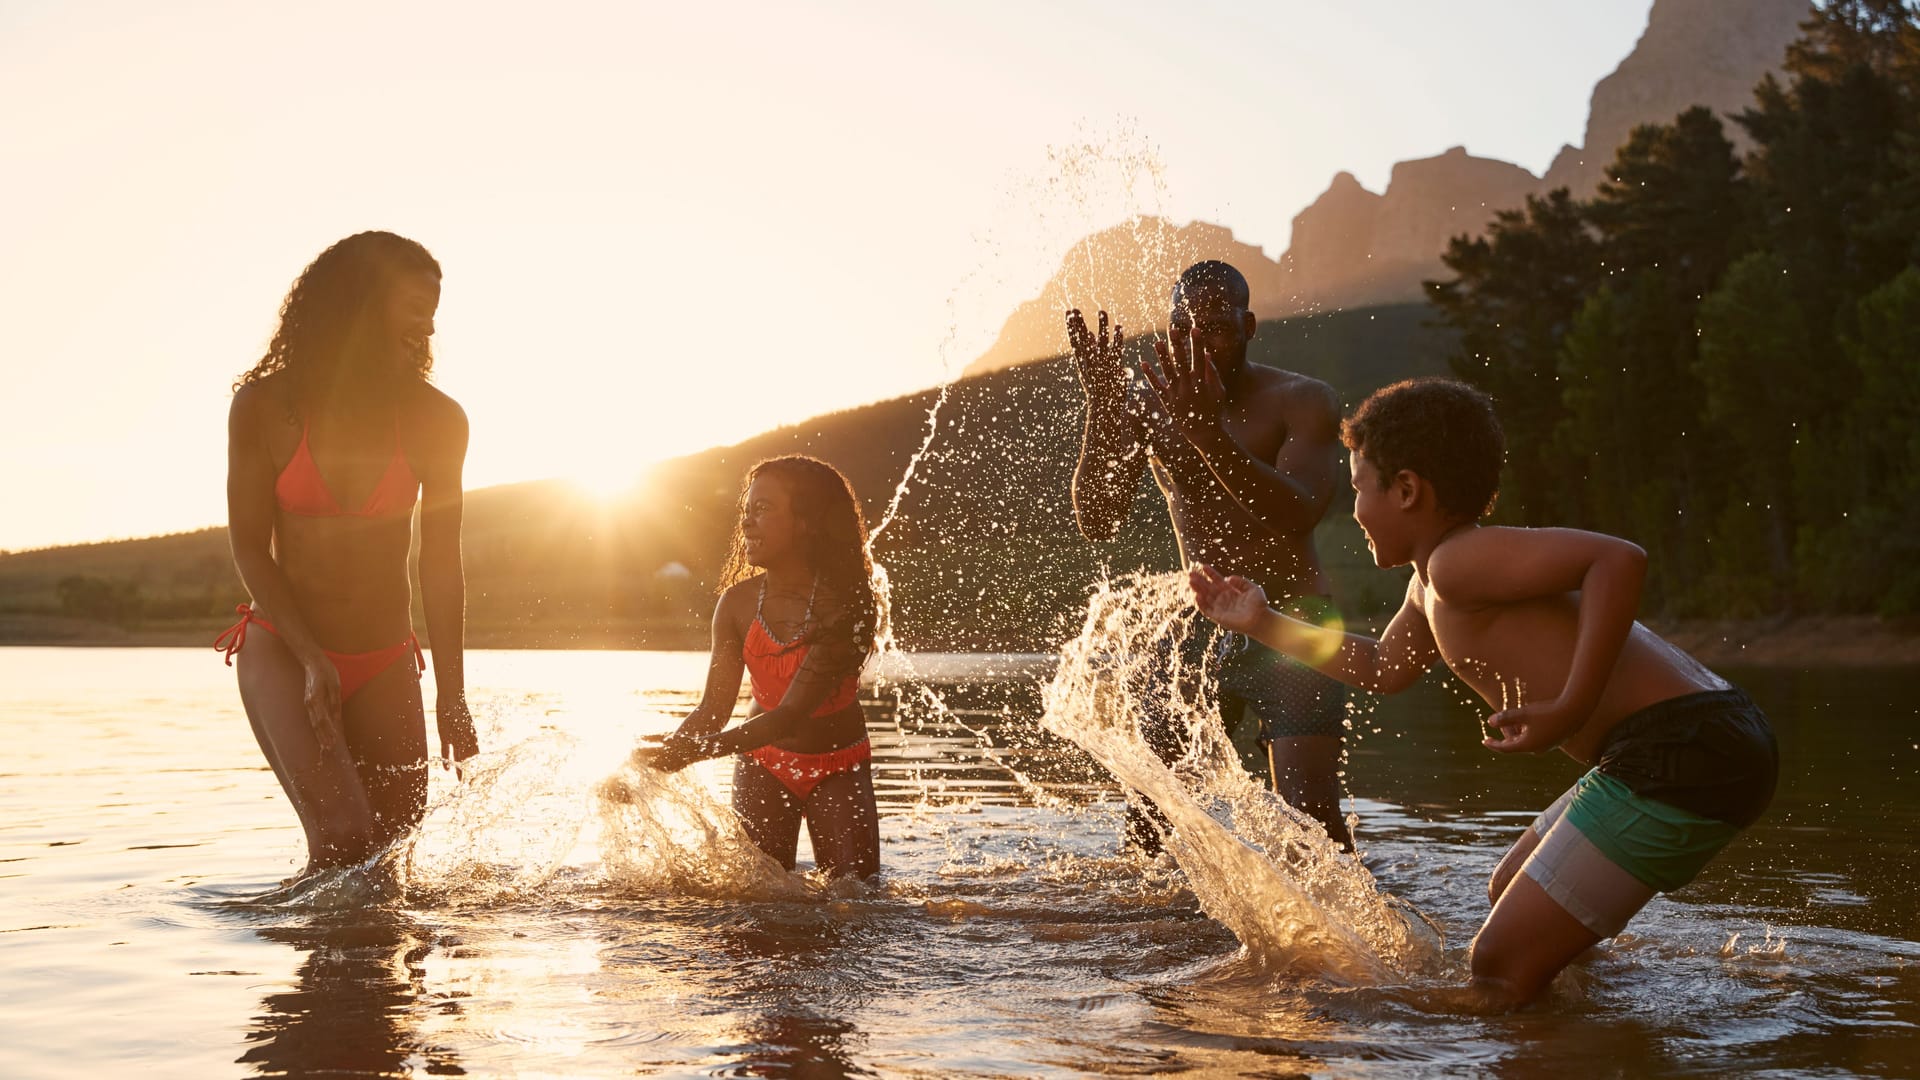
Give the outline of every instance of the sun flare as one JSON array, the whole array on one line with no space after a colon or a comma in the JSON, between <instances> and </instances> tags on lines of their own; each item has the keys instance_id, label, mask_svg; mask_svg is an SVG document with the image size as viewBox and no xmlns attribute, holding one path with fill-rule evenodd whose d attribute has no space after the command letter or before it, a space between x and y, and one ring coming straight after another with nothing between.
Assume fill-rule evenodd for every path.
<instances>
[{"instance_id":1,"label":"sun flare","mask_svg":"<svg viewBox=\"0 0 1920 1080\"><path fill-rule=\"evenodd\" d=\"M575 470L568 477L569 482L583 493L602 503L611 503L620 501L634 494L640 489L646 470L626 463L618 463Z\"/></svg>"}]
</instances>

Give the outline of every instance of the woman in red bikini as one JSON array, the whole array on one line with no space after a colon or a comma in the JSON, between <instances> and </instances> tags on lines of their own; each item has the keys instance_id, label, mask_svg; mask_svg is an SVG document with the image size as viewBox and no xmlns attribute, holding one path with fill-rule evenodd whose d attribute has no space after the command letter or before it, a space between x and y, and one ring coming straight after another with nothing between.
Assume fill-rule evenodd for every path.
<instances>
[{"instance_id":1,"label":"woman in red bikini","mask_svg":"<svg viewBox=\"0 0 1920 1080\"><path fill-rule=\"evenodd\" d=\"M428 754L408 577L414 504L420 499L419 572L438 692L436 711L443 756L461 761L478 751L463 675L462 470L469 432L461 407L426 382L441 278L439 265L421 245L390 233L365 231L323 251L292 285L265 356L236 382L229 423L228 498L232 554L252 602L216 644L237 668L239 690L256 738L300 818L309 847L306 873L364 862L416 826L424 812Z\"/></svg>"},{"instance_id":2,"label":"woman in red bikini","mask_svg":"<svg viewBox=\"0 0 1920 1080\"><path fill-rule=\"evenodd\" d=\"M793 869L800 825L805 820L818 867L835 875L871 876L879 870L878 819L870 766L871 750L857 694L861 668L875 648L880 614L861 512L848 483L834 467L810 457L790 456L760 462L748 475L738 524L713 621L710 667L701 704L661 746L641 756L657 768L672 772L695 761L737 753L732 803L758 847ZM743 672L750 677L754 711L746 722L723 731L738 698Z\"/></svg>"}]
</instances>

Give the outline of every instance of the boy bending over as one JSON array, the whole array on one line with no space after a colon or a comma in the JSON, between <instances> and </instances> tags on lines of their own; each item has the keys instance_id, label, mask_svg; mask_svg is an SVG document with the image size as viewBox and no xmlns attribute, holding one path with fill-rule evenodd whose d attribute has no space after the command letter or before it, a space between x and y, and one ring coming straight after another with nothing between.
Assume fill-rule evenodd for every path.
<instances>
[{"instance_id":1,"label":"boy bending over","mask_svg":"<svg viewBox=\"0 0 1920 1080\"><path fill-rule=\"evenodd\" d=\"M1518 837L1488 884L1492 910L1471 946L1472 991L1479 1004L1515 1007L1538 997L1556 973L1587 948L1618 933L1654 893L1680 888L1768 806L1775 788L1779 755L1765 717L1745 694L1635 621L1647 556L1637 545L1614 537L1576 530L1481 527L1476 522L1491 507L1504 454L1503 437L1487 396L1459 381L1433 378L1402 382L1376 392L1341 426L1355 494L1354 514L1380 567L1414 566L1403 605L1379 640L1320 628L1270 610L1260 586L1201 565L1190 574L1199 608L1223 627L1249 635L1350 685L1386 694L1405 690L1439 657L1495 710L1484 745L1501 753L1561 750L1591 769Z\"/></svg>"}]
</instances>

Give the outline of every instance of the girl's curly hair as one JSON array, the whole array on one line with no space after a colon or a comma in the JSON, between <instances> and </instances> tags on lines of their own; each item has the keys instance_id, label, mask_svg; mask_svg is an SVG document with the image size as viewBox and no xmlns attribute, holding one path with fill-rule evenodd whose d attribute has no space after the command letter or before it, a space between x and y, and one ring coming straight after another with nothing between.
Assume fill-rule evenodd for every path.
<instances>
[{"instance_id":1,"label":"girl's curly hair","mask_svg":"<svg viewBox=\"0 0 1920 1080\"><path fill-rule=\"evenodd\" d=\"M311 262L294 282L280 309L279 324L262 358L234 382L234 391L276 373L287 372L302 397L328 385L334 372L353 354L373 346L383 326L383 304L393 283L408 273L425 272L440 276L440 265L421 244L387 231L360 232L334 243ZM428 340L405 344L413 367L424 380L429 374L433 360Z\"/></svg>"},{"instance_id":2,"label":"girl's curly hair","mask_svg":"<svg viewBox=\"0 0 1920 1080\"><path fill-rule=\"evenodd\" d=\"M847 599L842 616L806 635L812 640L843 635L861 654L871 654L881 634L881 606L875 584L863 514L849 482L834 466L809 456L791 455L764 460L750 468L743 482L728 558L720 579L720 592L755 574L747 558L742 528L748 488L760 476L778 476L787 483L793 512L802 524L800 543L822 586Z\"/></svg>"}]
</instances>

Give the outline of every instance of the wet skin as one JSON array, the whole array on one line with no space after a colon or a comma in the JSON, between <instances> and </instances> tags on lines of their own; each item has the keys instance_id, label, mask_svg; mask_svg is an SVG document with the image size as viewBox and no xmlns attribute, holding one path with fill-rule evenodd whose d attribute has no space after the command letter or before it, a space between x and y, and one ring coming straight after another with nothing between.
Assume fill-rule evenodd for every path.
<instances>
[{"instance_id":1,"label":"wet skin","mask_svg":"<svg viewBox=\"0 0 1920 1080\"><path fill-rule=\"evenodd\" d=\"M727 588L715 608L709 670L701 702L658 750L642 750L642 761L669 772L698 760L746 752L767 745L799 753L823 753L851 746L867 737L864 714L857 702L823 716L812 715L866 659L851 648L822 643L810 647L783 699L769 710L754 703L744 724L727 729L746 671L743 648L749 630L757 618L776 641L787 642L838 619L847 600L817 581L799 540L804 524L794 513L788 483L779 475L761 475L749 486L740 527L749 563L765 572ZM878 816L868 766L824 778L801 800L755 760L743 757L735 765L733 803L758 847L792 870L800 826L806 822L818 866L830 873L870 876L879 870Z\"/></svg>"},{"instance_id":2,"label":"wet skin","mask_svg":"<svg viewBox=\"0 0 1920 1080\"><path fill-rule=\"evenodd\" d=\"M1076 519L1084 536L1095 541L1111 539L1127 516L1142 470L1149 467L1166 502L1183 564L1210 563L1264 584L1277 596L1326 596L1330 587L1311 540L1338 482L1337 401L1327 384L1295 373L1248 364L1245 349L1257 326L1254 316L1217 289L1179 287L1174 290L1168 340L1154 343L1159 362L1138 381L1126 369L1121 328L1109 329L1104 311L1091 331L1078 311L1068 312L1068 329L1087 402L1086 424L1072 488ZM1347 826L1339 811L1338 772L1343 741L1337 735L1275 738L1268 746L1273 787L1286 801L1321 821L1335 839L1350 845Z\"/></svg>"},{"instance_id":3,"label":"wet skin","mask_svg":"<svg viewBox=\"0 0 1920 1080\"><path fill-rule=\"evenodd\" d=\"M1638 547L1615 537L1569 529L1486 528L1443 510L1425 479L1405 469L1387 478L1357 451L1350 461L1357 519L1379 566L1414 565L1405 601L1378 640L1315 627L1273 612L1256 583L1202 565L1191 573L1197 602L1209 617L1299 658L1320 657L1320 670L1355 687L1391 694L1410 687L1438 658L1495 709L1484 745L1502 753L1560 750L1584 764L1595 764L1609 732L1624 718L1659 701L1728 687L1724 680L1635 621L1646 558ZM1564 966L1600 940L1520 870L1542 839L1528 828L1498 865L1487 891L1494 908L1474 941L1465 1003L1481 1008L1506 1009L1535 1000Z\"/></svg>"},{"instance_id":4,"label":"wet skin","mask_svg":"<svg viewBox=\"0 0 1920 1080\"><path fill-rule=\"evenodd\" d=\"M242 699L257 739L299 816L309 844L307 872L364 861L415 827L424 812L428 751L420 689L410 650L343 701L338 673L321 650L349 654L376 651L406 641L413 632L408 561L412 538L412 514L304 516L280 510L273 485L299 447L304 422L289 376L276 373L239 390L230 411L228 490L230 534L235 561L258 614L279 632L252 627L236 660ZM397 444L420 484L421 578L439 697L436 704L443 754L459 761L478 750L464 696L461 620L464 597L460 564L461 470L467 442L466 420L458 405L415 375L380 370L378 361L341 375L380 389L346 398L322 395L304 418L308 448L326 487L342 511L360 510L387 471ZM383 324L395 343L431 336L440 287L437 277L418 273L400 281L386 299ZM400 364L398 347L387 363Z\"/></svg>"},{"instance_id":5,"label":"wet skin","mask_svg":"<svg viewBox=\"0 0 1920 1080\"><path fill-rule=\"evenodd\" d=\"M1351 455L1356 518L1380 567L1415 564L1404 606L1383 635L1382 649L1393 643L1406 655L1386 677L1388 691L1403 688L1439 658L1497 712L1488 722L1494 728L1529 726L1538 730L1487 741L1491 748L1505 751L1559 749L1584 764L1594 765L1608 734L1621 719L1653 704L1687 694L1727 688L1726 681L1634 620L1644 554L1624 540L1578 530L1481 527L1468 522L1438 529L1409 516L1400 504L1409 497L1394 490L1362 454ZM1561 706L1580 655L1583 619L1608 613L1582 609L1583 602L1605 599L1582 577L1595 567L1610 571L1615 563L1631 578L1631 596L1622 599L1612 619L1621 624L1616 654L1572 693L1581 700Z\"/></svg>"}]
</instances>

